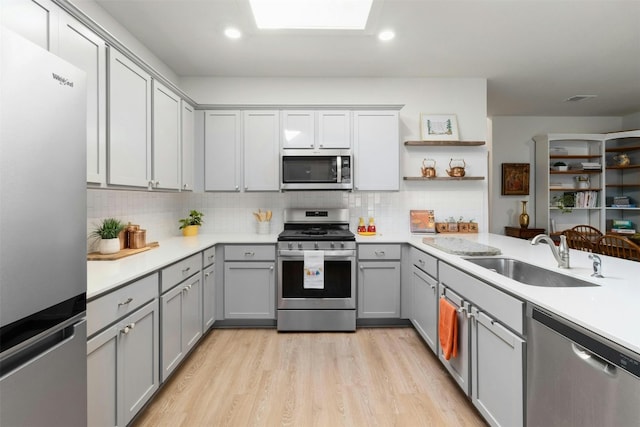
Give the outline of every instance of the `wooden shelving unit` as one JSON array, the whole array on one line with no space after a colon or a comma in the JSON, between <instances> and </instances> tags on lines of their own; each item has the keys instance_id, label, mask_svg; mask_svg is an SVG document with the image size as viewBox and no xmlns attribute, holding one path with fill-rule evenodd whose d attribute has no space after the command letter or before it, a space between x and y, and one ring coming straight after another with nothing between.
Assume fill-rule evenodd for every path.
<instances>
[{"instance_id":1,"label":"wooden shelving unit","mask_svg":"<svg viewBox=\"0 0 640 427\"><path fill-rule=\"evenodd\" d=\"M420 140L418 141L405 141L404 144L406 146L449 146L453 147L472 146L481 146L487 143L484 141L424 141Z\"/></svg>"}]
</instances>

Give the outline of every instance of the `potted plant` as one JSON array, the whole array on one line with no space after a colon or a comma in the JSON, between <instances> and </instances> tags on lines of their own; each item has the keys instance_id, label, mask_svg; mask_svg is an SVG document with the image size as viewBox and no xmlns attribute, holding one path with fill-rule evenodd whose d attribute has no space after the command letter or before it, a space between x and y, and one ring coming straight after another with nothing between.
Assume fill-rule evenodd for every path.
<instances>
[{"instance_id":1,"label":"potted plant","mask_svg":"<svg viewBox=\"0 0 640 427\"><path fill-rule=\"evenodd\" d=\"M557 168L558 171L566 171L568 170L568 166L565 162L559 161L560 162L555 162L553 166Z\"/></svg>"},{"instance_id":2,"label":"potted plant","mask_svg":"<svg viewBox=\"0 0 640 427\"><path fill-rule=\"evenodd\" d=\"M181 229L184 236L194 236L198 234L198 227L201 226L203 221L202 218L204 214L196 210L191 210L188 217L179 220L180 225L179 229Z\"/></svg>"},{"instance_id":3,"label":"potted plant","mask_svg":"<svg viewBox=\"0 0 640 427\"><path fill-rule=\"evenodd\" d=\"M126 226L120 221L114 218L106 218L101 223L90 235L100 239L99 244L99 252L102 254L111 254L119 252L120 248L120 243L119 234Z\"/></svg>"},{"instance_id":4,"label":"potted plant","mask_svg":"<svg viewBox=\"0 0 640 427\"><path fill-rule=\"evenodd\" d=\"M552 201L556 207L560 209L561 213L570 213L575 206L575 193L563 193L565 194L553 197Z\"/></svg>"}]
</instances>

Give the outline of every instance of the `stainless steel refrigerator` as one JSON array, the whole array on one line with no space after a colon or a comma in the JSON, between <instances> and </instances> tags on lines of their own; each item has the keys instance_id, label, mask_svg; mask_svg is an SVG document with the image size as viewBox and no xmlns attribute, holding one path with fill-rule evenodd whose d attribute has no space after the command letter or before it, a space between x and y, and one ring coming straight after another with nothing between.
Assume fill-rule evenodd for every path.
<instances>
[{"instance_id":1,"label":"stainless steel refrigerator","mask_svg":"<svg viewBox=\"0 0 640 427\"><path fill-rule=\"evenodd\" d=\"M86 93L84 72L0 26L0 426L87 426L86 360L86 136Z\"/></svg>"}]
</instances>

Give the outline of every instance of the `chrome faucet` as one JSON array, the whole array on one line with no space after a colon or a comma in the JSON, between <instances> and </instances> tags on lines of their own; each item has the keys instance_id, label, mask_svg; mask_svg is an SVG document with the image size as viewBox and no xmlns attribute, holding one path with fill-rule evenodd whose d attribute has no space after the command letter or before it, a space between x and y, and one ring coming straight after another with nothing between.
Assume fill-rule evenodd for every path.
<instances>
[{"instance_id":1,"label":"chrome faucet","mask_svg":"<svg viewBox=\"0 0 640 427\"><path fill-rule=\"evenodd\" d=\"M531 242L532 245L536 245L542 241L546 243L550 246L552 252L555 258L558 263L558 268L570 268L570 263L569 248L566 240L566 236L560 234L560 244L557 250L554 242L548 235L544 234L539 234L532 239Z\"/></svg>"},{"instance_id":2,"label":"chrome faucet","mask_svg":"<svg viewBox=\"0 0 640 427\"><path fill-rule=\"evenodd\" d=\"M592 254L590 254L589 257L593 262L593 272L590 276L598 278L603 278L602 271L602 263L601 259L598 255Z\"/></svg>"}]
</instances>

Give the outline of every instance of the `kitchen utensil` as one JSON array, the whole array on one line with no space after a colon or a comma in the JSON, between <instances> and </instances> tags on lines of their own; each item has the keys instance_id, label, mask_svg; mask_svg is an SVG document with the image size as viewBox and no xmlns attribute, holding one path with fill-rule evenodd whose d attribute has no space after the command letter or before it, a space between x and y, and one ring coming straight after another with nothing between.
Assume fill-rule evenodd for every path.
<instances>
[{"instance_id":1,"label":"kitchen utensil","mask_svg":"<svg viewBox=\"0 0 640 427\"><path fill-rule=\"evenodd\" d=\"M436 177L436 168L435 170L436 161L433 159L427 159L425 158L422 163L421 172L423 177L429 178Z\"/></svg>"},{"instance_id":2,"label":"kitchen utensil","mask_svg":"<svg viewBox=\"0 0 640 427\"><path fill-rule=\"evenodd\" d=\"M465 172L466 162L462 159L451 159L449 165L450 169L446 170L447 174L451 177L463 177L465 176ZM454 161L457 162L455 167L453 165ZM459 166L460 162L462 162L462 166Z\"/></svg>"}]
</instances>

